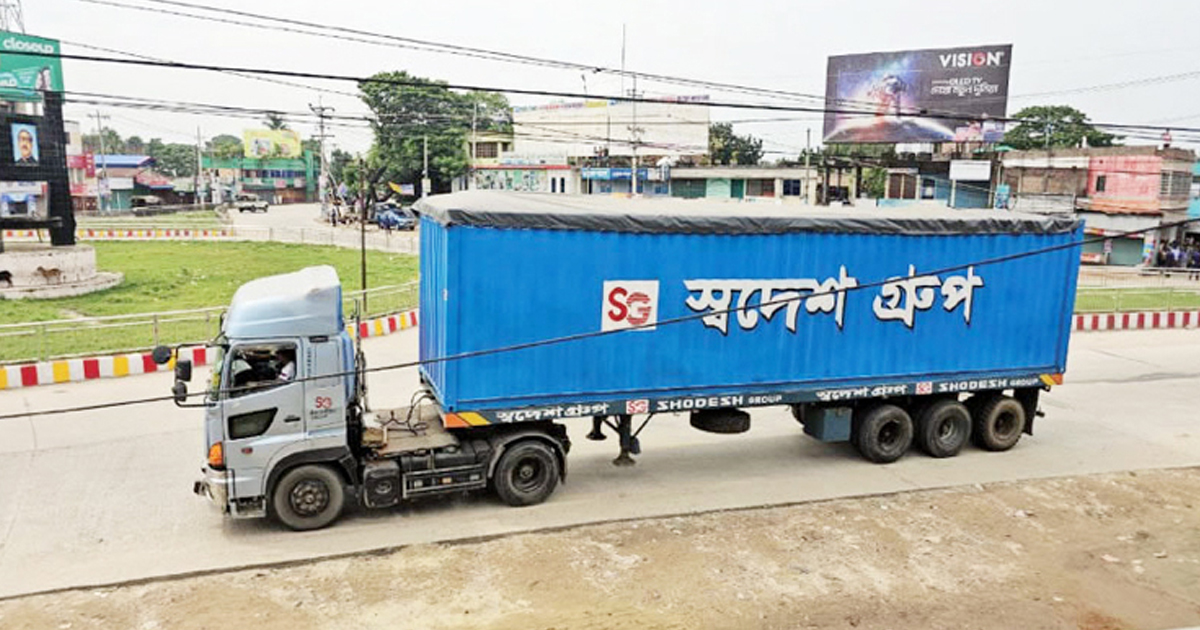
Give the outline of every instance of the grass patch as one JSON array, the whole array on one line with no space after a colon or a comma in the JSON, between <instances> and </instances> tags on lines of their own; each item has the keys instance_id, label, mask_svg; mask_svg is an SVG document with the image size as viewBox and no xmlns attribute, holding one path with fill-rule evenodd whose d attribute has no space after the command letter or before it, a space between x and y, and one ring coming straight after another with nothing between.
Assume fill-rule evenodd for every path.
<instances>
[{"instance_id":1,"label":"grass patch","mask_svg":"<svg viewBox=\"0 0 1200 630\"><path fill-rule=\"evenodd\" d=\"M1136 311L1143 311L1200 308L1200 291L1184 288L1136 288L1099 290L1086 288L1078 290L1075 308L1076 313Z\"/></svg>"},{"instance_id":2,"label":"grass patch","mask_svg":"<svg viewBox=\"0 0 1200 630\"><path fill-rule=\"evenodd\" d=\"M227 305L235 290L244 282L264 276L289 272L317 264L328 264L337 269L346 292L360 289L359 252L345 248L254 242L209 242L165 241L157 242L94 242L99 269L125 273L125 281L118 287L91 295L51 300L0 301L0 325L77 318L81 323L42 335L36 328L22 334L12 332L0 338L0 362L150 347L154 343L154 329L143 320L135 325L99 328L85 317L148 313ZM403 284L417 278L417 258L407 255L367 251L368 287ZM173 343L206 339L215 335L217 324L215 317L159 322L159 342ZM392 295L370 300L370 313L414 306L413 295Z\"/></svg>"}]
</instances>

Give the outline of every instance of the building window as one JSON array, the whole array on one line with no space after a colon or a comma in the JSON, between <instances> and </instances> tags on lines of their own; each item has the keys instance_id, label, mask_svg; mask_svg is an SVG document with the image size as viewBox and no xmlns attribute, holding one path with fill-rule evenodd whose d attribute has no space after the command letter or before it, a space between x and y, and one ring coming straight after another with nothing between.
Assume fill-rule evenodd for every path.
<instances>
[{"instance_id":1,"label":"building window","mask_svg":"<svg viewBox=\"0 0 1200 630\"><path fill-rule=\"evenodd\" d=\"M494 158L498 157L498 147L496 142L486 142L484 143L477 143L475 146L475 158Z\"/></svg>"},{"instance_id":2,"label":"building window","mask_svg":"<svg viewBox=\"0 0 1200 630\"><path fill-rule=\"evenodd\" d=\"M1105 192L1106 184L1106 176L1104 175L1097 176L1095 189L1097 193Z\"/></svg>"},{"instance_id":3,"label":"building window","mask_svg":"<svg viewBox=\"0 0 1200 630\"><path fill-rule=\"evenodd\" d=\"M1187 172L1175 171L1168 171L1161 174L1160 196L1164 198L1170 197L1177 198L1187 197L1190 191L1191 178L1191 174Z\"/></svg>"},{"instance_id":4,"label":"building window","mask_svg":"<svg viewBox=\"0 0 1200 630\"><path fill-rule=\"evenodd\" d=\"M783 196L803 196L801 180L794 179L783 180Z\"/></svg>"},{"instance_id":5,"label":"building window","mask_svg":"<svg viewBox=\"0 0 1200 630\"><path fill-rule=\"evenodd\" d=\"M558 182L558 178L551 178L551 192L553 193L557 193L558 191L557 186Z\"/></svg>"}]
</instances>

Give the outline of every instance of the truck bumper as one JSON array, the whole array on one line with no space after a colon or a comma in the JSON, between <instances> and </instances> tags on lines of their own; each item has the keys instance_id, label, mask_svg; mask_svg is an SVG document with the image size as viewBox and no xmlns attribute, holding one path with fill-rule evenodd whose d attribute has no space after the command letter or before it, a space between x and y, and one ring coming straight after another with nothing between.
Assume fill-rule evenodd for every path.
<instances>
[{"instance_id":1,"label":"truck bumper","mask_svg":"<svg viewBox=\"0 0 1200 630\"><path fill-rule=\"evenodd\" d=\"M229 502L229 486L231 479L227 471L219 471L206 467L202 470L204 477L194 483L193 492L198 495L207 498L224 513L229 513L230 509Z\"/></svg>"}]
</instances>

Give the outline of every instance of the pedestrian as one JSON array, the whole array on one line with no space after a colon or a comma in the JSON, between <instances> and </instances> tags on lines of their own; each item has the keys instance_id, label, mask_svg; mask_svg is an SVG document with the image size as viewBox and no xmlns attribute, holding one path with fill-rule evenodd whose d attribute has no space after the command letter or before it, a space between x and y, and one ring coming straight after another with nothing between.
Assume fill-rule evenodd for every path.
<instances>
[{"instance_id":1,"label":"pedestrian","mask_svg":"<svg viewBox=\"0 0 1200 630\"><path fill-rule=\"evenodd\" d=\"M1189 279L1200 281L1200 244L1193 242L1191 249L1189 260L1189 266L1191 271L1189 275Z\"/></svg>"}]
</instances>

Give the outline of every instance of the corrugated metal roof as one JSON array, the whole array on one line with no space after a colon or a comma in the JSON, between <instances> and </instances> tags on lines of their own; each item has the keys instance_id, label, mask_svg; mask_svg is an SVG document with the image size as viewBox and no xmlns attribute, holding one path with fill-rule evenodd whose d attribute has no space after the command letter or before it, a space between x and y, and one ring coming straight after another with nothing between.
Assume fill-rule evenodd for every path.
<instances>
[{"instance_id":1,"label":"corrugated metal roof","mask_svg":"<svg viewBox=\"0 0 1200 630\"><path fill-rule=\"evenodd\" d=\"M96 165L100 167L119 168L136 168L145 166L154 163L154 158L147 155L138 155L112 154L110 155L96 155Z\"/></svg>"}]
</instances>

